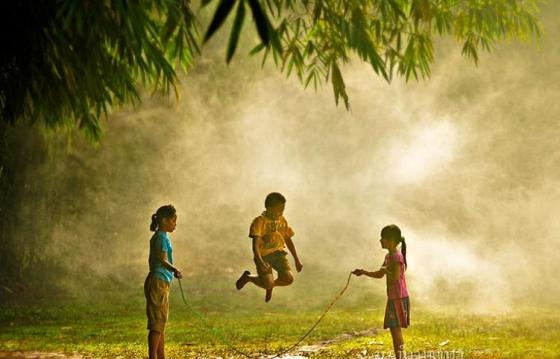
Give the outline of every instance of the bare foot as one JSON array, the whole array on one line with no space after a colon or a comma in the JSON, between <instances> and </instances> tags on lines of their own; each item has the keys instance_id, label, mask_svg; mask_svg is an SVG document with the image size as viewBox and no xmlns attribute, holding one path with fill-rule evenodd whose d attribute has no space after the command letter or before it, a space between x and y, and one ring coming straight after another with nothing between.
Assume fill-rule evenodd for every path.
<instances>
[{"instance_id":1,"label":"bare foot","mask_svg":"<svg viewBox=\"0 0 560 359\"><path fill-rule=\"evenodd\" d=\"M246 270L243 273L238 280L237 280L235 285L236 285L237 290L239 290L243 288L247 283L249 281L248 278L250 274L250 272Z\"/></svg>"},{"instance_id":2,"label":"bare foot","mask_svg":"<svg viewBox=\"0 0 560 359\"><path fill-rule=\"evenodd\" d=\"M271 300L272 294L272 289L266 289L265 300L265 302L269 302Z\"/></svg>"}]
</instances>

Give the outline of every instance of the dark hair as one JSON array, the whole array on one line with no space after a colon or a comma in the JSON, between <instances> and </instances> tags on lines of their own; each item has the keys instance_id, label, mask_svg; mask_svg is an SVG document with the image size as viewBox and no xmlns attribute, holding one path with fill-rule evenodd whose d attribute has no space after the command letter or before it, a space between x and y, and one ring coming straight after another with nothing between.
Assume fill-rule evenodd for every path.
<instances>
[{"instance_id":1,"label":"dark hair","mask_svg":"<svg viewBox=\"0 0 560 359\"><path fill-rule=\"evenodd\" d=\"M404 259L405 269L407 266L406 251L407 249L405 239L402 235L399 227L393 224L386 226L381 230L381 237L387 239L394 241L396 245L397 244L401 243L401 251Z\"/></svg>"},{"instance_id":2,"label":"dark hair","mask_svg":"<svg viewBox=\"0 0 560 359\"><path fill-rule=\"evenodd\" d=\"M265 208L269 208L276 205L286 203L286 201L285 197L281 194L277 192L273 192L268 194L265 200Z\"/></svg>"},{"instance_id":3,"label":"dark hair","mask_svg":"<svg viewBox=\"0 0 560 359\"><path fill-rule=\"evenodd\" d=\"M169 204L161 207L151 216L151 219L150 230L154 232L158 229L160 225L162 220L165 218L169 218L173 217L176 213L176 210L173 205Z\"/></svg>"}]
</instances>

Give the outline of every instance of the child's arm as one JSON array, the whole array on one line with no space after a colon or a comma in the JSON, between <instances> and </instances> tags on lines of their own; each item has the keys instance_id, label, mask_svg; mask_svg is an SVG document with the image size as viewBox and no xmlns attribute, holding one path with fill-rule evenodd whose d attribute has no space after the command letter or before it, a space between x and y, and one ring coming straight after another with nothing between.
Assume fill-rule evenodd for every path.
<instances>
[{"instance_id":1,"label":"child's arm","mask_svg":"<svg viewBox=\"0 0 560 359\"><path fill-rule=\"evenodd\" d=\"M301 272L303 266L299 260L295 247L291 238L286 238L285 241L286 244L295 261L296 267L297 272Z\"/></svg>"},{"instance_id":2,"label":"child's arm","mask_svg":"<svg viewBox=\"0 0 560 359\"><path fill-rule=\"evenodd\" d=\"M260 253L258 249L258 244L261 239L260 237L252 237L252 248L254 256L256 262L260 264L261 267L267 271L270 269L270 265L263 260Z\"/></svg>"},{"instance_id":3,"label":"child's arm","mask_svg":"<svg viewBox=\"0 0 560 359\"><path fill-rule=\"evenodd\" d=\"M385 268L382 267L380 270L371 272L361 269L355 269L352 273L358 276L365 275L369 277L375 278L379 279L384 277L384 276L387 272Z\"/></svg>"},{"instance_id":4,"label":"child's arm","mask_svg":"<svg viewBox=\"0 0 560 359\"><path fill-rule=\"evenodd\" d=\"M393 283L397 281L400 277L401 271L401 267L399 262L394 262L391 267L391 272L387 271L387 274L389 283Z\"/></svg>"},{"instance_id":5,"label":"child's arm","mask_svg":"<svg viewBox=\"0 0 560 359\"><path fill-rule=\"evenodd\" d=\"M166 251L162 251L161 253L161 257L160 258L163 265L166 269L173 272L176 278L181 279L182 277L182 275L179 269L173 266L168 260L167 253Z\"/></svg>"}]
</instances>

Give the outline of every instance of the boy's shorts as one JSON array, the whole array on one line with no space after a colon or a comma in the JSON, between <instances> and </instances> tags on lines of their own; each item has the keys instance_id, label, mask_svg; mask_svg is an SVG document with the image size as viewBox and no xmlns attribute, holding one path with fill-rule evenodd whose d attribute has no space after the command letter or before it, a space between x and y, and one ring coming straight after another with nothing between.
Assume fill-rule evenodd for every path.
<instances>
[{"instance_id":1,"label":"boy's shorts","mask_svg":"<svg viewBox=\"0 0 560 359\"><path fill-rule=\"evenodd\" d=\"M144 284L144 291L146 299L146 312L148 320L147 329L158 332L164 333L169 311L169 300L170 284L162 279L151 273L149 273Z\"/></svg>"},{"instance_id":2,"label":"boy's shorts","mask_svg":"<svg viewBox=\"0 0 560 359\"><path fill-rule=\"evenodd\" d=\"M259 276L270 275L272 274L272 269L276 270L278 273L282 273L287 272L291 270L287 257L287 253L283 251L277 251L263 257L262 256L263 261L269 264L271 268L267 271L263 270L257 263L255 259L256 270Z\"/></svg>"}]
</instances>

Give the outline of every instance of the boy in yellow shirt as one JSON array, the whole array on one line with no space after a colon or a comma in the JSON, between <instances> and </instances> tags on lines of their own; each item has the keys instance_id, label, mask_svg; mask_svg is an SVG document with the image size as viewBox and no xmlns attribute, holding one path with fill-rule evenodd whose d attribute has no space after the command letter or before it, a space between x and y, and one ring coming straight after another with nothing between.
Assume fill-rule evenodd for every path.
<instances>
[{"instance_id":1,"label":"boy in yellow shirt","mask_svg":"<svg viewBox=\"0 0 560 359\"><path fill-rule=\"evenodd\" d=\"M272 294L272 290L274 286L289 286L293 281L293 277L285 249L286 245L294 258L297 272L301 271L303 266L299 260L292 238L295 233L289 225L283 216L286 200L282 194L274 192L267 195L265 202L265 206L266 210L252 222L249 233L249 237L252 238L252 247L258 276L251 276L249 271L245 271L237 281L235 286L238 290L242 289L248 281L266 290L265 302L270 301ZM275 281L273 274L272 269L276 270L279 275Z\"/></svg>"}]
</instances>

